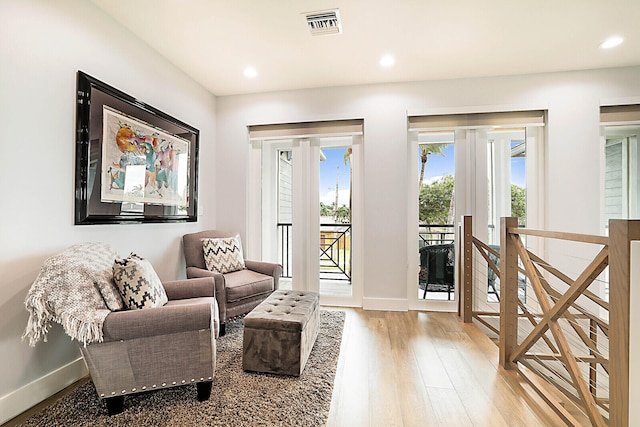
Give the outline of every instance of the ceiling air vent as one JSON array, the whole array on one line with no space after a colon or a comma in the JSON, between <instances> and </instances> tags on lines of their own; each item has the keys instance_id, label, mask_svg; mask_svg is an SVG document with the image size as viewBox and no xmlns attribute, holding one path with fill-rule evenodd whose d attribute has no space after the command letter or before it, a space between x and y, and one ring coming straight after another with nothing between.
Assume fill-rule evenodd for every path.
<instances>
[{"instance_id":1,"label":"ceiling air vent","mask_svg":"<svg viewBox=\"0 0 640 427\"><path fill-rule=\"evenodd\" d=\"M313 12L305 14L309 30L312 36L328 35L335 34L342 34L342 27L340 19L339 10L335 10L317 12Z\"/></svg>"}]
</instances>

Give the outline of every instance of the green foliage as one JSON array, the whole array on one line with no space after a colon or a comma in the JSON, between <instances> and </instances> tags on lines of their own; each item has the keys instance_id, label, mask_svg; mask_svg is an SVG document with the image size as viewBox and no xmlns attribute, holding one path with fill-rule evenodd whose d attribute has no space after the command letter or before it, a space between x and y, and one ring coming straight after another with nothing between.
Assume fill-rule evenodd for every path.
<instances>
[{"instance_id":1,"label":"green foliage","mask_svg":"<svg viewBox=\"0 0 640 427\"><path fill-rule=\"evenodd\" d=\"M324 203L320 202L320 216L329 217L333 217L336 223L349 223L351 219L350 210L346 205L344 205L335 210L334 209L335 204L333 203L329 205Z\"/></svg>"},{"instance_id":2,"label":"green foliage","mask_svg":"<svg viewBox=\"0 0 640 427\"><path fill-rule=\"evenodd\" d=\"M333 216L334 211L333 204L329 205L320 202L320 216Z\"/></svg>"},{"instance_id":3,"label":"green foliage","mask_svg":"<svg viewBox=\"0 0 640 427\"><path fill-rule=\"evenodd\" d=\"M526 193L525 189L514 184L511 184L511 204L512 216L517 217L519 225L526 225Z\"/></svg>"},{"instance_id":4,"label":"green foliage","mask_svg":"<svg viewBox=\"0 0 640 427\"><path fill-rule=\"evenodd\" d=\"M419 219L422 223L433 224L447 224L449 221L450 211L454 189L454 176L448 175L429 185L423 185L420 190L419 199Z\"/></svg>"},{"instance_id":5,"label":"green foliage","mask_svg":"<svg viewBox=\"0 0 640 427\"><path fill-rule=\"evenodd\" d=\"M341 223L349 223L350 221L350 210L347 206L343 205L343 206L339 207L336 212L336 222Z\"/></svg>"}]
</instances>

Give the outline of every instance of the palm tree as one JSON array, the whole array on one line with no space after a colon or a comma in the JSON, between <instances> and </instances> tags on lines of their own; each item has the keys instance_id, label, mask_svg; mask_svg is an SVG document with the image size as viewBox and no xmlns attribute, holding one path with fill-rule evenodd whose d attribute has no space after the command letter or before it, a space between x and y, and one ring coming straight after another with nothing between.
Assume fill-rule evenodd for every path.
<instances>
[{"instance_id":1,"label":"palm tree","mask_svg":"<svg viewBox=\"0 0 640 427\"><path fill-rule=\"evenodd\" d=\"M347 147L344 154L343 159L345 166L349 163L349 177L350 181L349 196L349 222L351 222L351 217L350 213L352 208L352 195L353 185L352 168L351 157L353 150L352 152L352 147Z\"/></svg>"},{"instance_id":2,"label":"palm tree","mask_svg":"<svg viewBox=\"0 0 640 427\"><path fill-rule=\"evenodd\" d=\"M425 167L428 160L428 156L431 154L436 154L444 156L443 149L449 144L441 143L436 143L432 144L420 144L421 154L421 166L419 182L419 187L422 187L424 176Z\"/></svg>"}]
</instances>

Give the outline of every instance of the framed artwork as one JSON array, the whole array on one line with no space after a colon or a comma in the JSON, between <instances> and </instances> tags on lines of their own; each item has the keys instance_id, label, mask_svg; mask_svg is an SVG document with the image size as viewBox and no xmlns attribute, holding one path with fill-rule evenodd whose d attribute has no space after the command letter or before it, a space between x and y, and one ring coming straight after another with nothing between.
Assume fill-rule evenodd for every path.
<instances>
[{"instance_id":1,"label":"framed artwork","mask_svg":"<svg viewBox=\"0 0 640 427\"><path fill-rule=\"evenodd\" d=\"M78 70L77 79L77 116L75 198L75 225L139 222L180 222L197 220L197 176L199 131L192 127Z\"/></svg>"}]
</instances>

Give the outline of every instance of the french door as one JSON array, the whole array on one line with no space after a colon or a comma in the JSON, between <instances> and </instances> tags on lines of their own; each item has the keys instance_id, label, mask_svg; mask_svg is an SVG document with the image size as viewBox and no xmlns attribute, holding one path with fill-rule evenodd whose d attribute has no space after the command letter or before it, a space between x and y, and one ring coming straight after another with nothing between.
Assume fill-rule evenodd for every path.
<instances>
[{"instance_id":1,"label":"french door","mask_svg":"<svg viewBox=\"0 0 640 427\"><path fill-rule=\"evenodd\" d=\"M259 185L254 184L250 192L261 202L253 204L252 211L260 213L260 220L252 222L259 230L261 258L281 263L283 267L283 276L280 281L282 289L307 290L320 292L322 304L349 306L361 306L360 240L361 193L360 189L362 136L348 134L256 141L252 141L252 170L260 170Z\"/></svg>"},{"instance_id":2,"label":"french door","mask_svg":"<svg viewBox=\"0 0 640 427\"><path fill-rule=\"evenodd\" d=\"M500 218L506 216L518 216L520 225L540 227L542 218L538 194L543 190L545 184L541 180L544 155L541 142L543 134L541 125L516 124L506 116L505 125L500 125L498 113L490 125L484 125L477 119L477 126L456 126L456 115L449 116L451 127L419 128L426 122L410 121L409 146L411 160L408 165L410 176L410 188L417 203L409 208L409 224L417 224L418 228L408 227L409 277L407 287L410 308L441 311L456 311L458 307L459 288L458 275L460 218L464 215L473 215L473 234L485 243L499 247ZM477 259L474 263L474 275L476 282L474 292L474 306L479 309L499 302L499 282L488 270L486 264ZM424 162L425 150L429 158ZM469 115L463 119L470 122Z\"/></svg>"}]
</instances>

